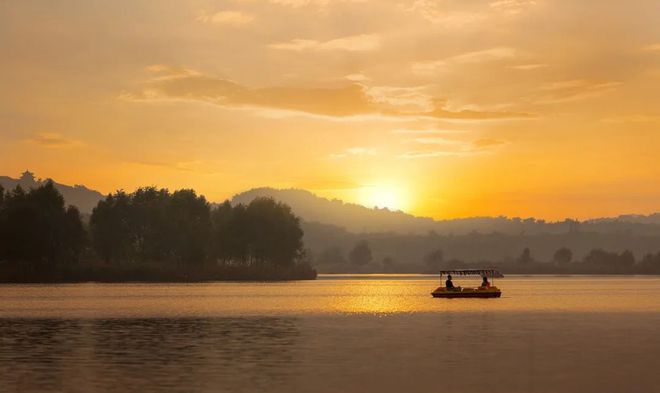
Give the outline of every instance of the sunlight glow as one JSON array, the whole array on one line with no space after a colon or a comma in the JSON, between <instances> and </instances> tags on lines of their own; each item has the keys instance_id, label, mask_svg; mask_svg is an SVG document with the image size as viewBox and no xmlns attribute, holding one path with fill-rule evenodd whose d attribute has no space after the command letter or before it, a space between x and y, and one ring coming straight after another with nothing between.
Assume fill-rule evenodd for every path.
<instances>
[{"instance_id":1,"label":"sunlight glow","mask_svg":"<svg viewBox=\"0 0 660 393\"><path fill-rule=\"evenodd\" d=\"M407 194L402 186L386 183L382 184L375 184L362 187L359 191L359 203L370 208L374 207L381 208L386 208L393 211L401 210L404 211L408 209L408 201Z\"/></svg>"}]
</instances>

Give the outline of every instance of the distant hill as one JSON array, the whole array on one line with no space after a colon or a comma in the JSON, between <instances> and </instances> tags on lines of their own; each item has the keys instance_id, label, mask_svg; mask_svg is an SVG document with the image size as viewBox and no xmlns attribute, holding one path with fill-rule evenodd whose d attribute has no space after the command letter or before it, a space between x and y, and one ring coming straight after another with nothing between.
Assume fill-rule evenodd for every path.
<instances>
[{"instance_id":1,"label":"distant hill","mask_svg":"<svg viewBox=\"0 0 660 393\"><path fill-rule=\"evenodd\" d=\"M556 222L549 222L532 218L480 217L445 220L436 220L426 217L418 217L399 211L391 211L387 209L370 208L337 200L332 200L320 197L306 190L290 189L257 188L235 195L232 199L232 203L247 203L257 197L271 197L291 206L294 213L306 221L333 225L354 233L374 233L427 234L431 232L443 235L459 235L473 233L498 233L514 235L558 234L582 231L605 233L635 233L647 235L660 235L660 213L648 216L636 215L628 215L611 218L602 218L580 222L575 220L568 219Z\"/></svg>"},{"instance_id":2,"label":"distant hill","mask_svg":"<svg viewBox=\"0 0 660 393\"><path fill-rule=\"evenodd\" d=\"M76 206L83 214L90 214L99 201L105 197L100 192L89 189L81 185L75 185L71 186L58 183L53 181L55 187L63 196L67 204ZM36 179L33 173L26 171L17 179L6 176L0 176L0 185L6 190L10 190L14 188L18 185L25 189L35 188L52 179Z\"/></svg>"}]
</instances>

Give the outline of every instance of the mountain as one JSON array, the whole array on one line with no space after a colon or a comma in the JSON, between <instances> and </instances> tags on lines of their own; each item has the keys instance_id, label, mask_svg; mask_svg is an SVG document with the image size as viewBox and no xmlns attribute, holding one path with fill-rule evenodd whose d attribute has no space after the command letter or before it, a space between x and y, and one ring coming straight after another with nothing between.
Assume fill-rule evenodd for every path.
<instances>
[{"instance_id":1,"label":"mountain","mask_svg":"<svg viewBox=\"0 0 660 393\"><path fill-rule=\"evenodd\" d=\"M93 190L81 185L77 185L71 186L58 183L53 181L55 187L63 196L67 204L76 206L83 214L90 214L99 201L105 197L100 192ZM52 179L36 179L33 173L26 171L17 179L6 176L0 176L0 185L6 190L10 190L20 185L24 189L30 189L35 188Z\"/></svg>"},{"instance_id":2,"label":"mountain","mask_svg":"<svg viewBox=\"0 0 660 393\"><path fill-rule=\"evenodd\" d=\"M418 217L399 211L391 211L387 209L370 208L337 200L320 197L306 190L293 189L256 188L236 195L232 198L231 203L248 203L256 197L269 197L287 204L292 208L293 212L307 222L315 222L333 225L354 233L378 233L423 234L434 233L442 235L461 235L473 233L497 233L513 235L554 234L571 233L581 231L603 233L631 233L647 235L660 235L660 213L648 216L630 215L581 221L569 219L556 222L549 222L533 218L481 217L440 220L424 217Z\"/></svg>"}]
</instances>

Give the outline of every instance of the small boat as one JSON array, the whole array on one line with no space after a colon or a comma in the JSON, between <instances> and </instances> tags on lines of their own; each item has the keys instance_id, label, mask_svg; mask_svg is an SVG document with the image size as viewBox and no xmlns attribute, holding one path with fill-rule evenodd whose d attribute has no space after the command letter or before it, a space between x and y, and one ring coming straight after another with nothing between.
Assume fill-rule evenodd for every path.
<instances>
[{"instance_id":1,"label":"small boat","mask_svg":"<svg viewBox=\"0 0 660 393\"><path fill-rule=\"evenodd\" d=\"M494 269L458 269L456 270L444 270L440 272L440 278L444 275L469 276L478 276L491 278L491 284L489 287L465 288L459 287L451 288L447 288L444 286L439 287L430 294L436 298L497 298L501 297L501 293L500 289L493 285L493 278L500 278L504 276L498 271Z\"/></svg>"}]
</instances>

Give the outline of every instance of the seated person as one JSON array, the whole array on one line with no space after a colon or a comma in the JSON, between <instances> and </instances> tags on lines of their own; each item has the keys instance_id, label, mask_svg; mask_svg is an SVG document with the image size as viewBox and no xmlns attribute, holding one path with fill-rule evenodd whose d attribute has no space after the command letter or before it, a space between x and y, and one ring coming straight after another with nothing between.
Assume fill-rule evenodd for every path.
<instances>
[{"instance_id":1,"label":"seated person","mask_svg":"<svg viewBox=\"0 0 660 393\"><path fill-rule=\"evenodd\" d=\"M445 284L447 290L450 291L460 291L461 289L461 287L455 287L453 284L451 275L448 275Z\"/></svg>"},{"instance_id":2,"label":"seated person","mask_svg":"<svg viewBox=\"0 0 660 393\"><path fill-rule=\"evenodd\" d=\"M485 288L489 288L491 287L491 283L489 282L487 277L485 276L484 275L480 288L485 289Z\"/></svg>"}]
</instances>

